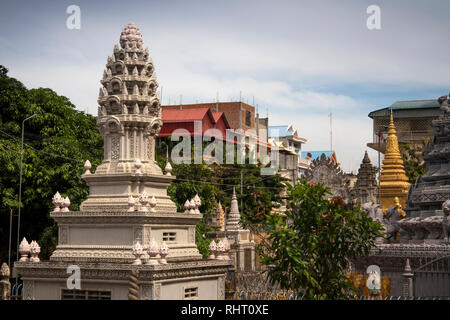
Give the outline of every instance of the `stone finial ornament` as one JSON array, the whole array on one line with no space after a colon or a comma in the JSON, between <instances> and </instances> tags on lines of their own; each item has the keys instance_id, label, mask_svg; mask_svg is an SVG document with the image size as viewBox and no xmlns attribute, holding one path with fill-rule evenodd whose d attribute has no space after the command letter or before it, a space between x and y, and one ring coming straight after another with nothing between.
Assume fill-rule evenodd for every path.
<instances>
[{"instance_id":1,"label":"stone finial ornament","mask_svg":"<svg viewBox=\"0 0 450 320\"><path fill-rule=\"evenodd\" d=\"M223 240L222 239L218 242L216 250L217 254L217 259L220 260L224 260L225 244Z\"/></svg>"},{"instance_id":2,"label":"stone finial ornament","mask_svg":"<svg viewBox=\"0 0 450 320\"><path fill-rule=\"evenodd\" d=\"M173 169L169 161L168 160L165 167L166 175L166 176L170 176L172 175L171 173Z\"/></svg>"},{"instance_id":3,"label":"stone finial ornament","mask_svg":"<svg viewBox=\"0 0 450 320\"><path fill-rule=\"evenodd\" d=\"M33 240L30 245L30 253L31 257L30 258L30 262L39 262L40 260L38 256L41 250L40 251L40 247L37 242Z\"/></svg>"},{"instance_id":4,"label":"stone finial ornament","mask_svg":"<svg viewBox=\"0 0 450 320\"><path fill-rule=\"evenodd\" d=\"M52 202L55 207L53 211L54 212L59 212L61 211L61 207L63 204L64 200L59 193L60 192L56 192L52 199Z\"/></svg>"},{"instance_id":5,"label":"stone finial ornament","mask_svg":"<svg viewBox=\"0 0 450 320\"><path fill-rule=\"evenodd\" d=\"M208 259L216 259L215 254L217 250L217 245L215 241L213 240L212 240L209 245L208 248L210 252L210 255Z\"/></svg>"},{"instance_id":6,"label":"stone finial ornament","mask_svg":"<svg viewBox=\"0 0 450 320\"><path fill-rule=\"evenodd\" d=\"M150 208L150 212L154 212L152 213L156 212L156 209L155 208L157 204L157 201L155 197L153 195L149 202Z\"/></svg>"},{"instance_id":7,"label":"stone finial ornament","mask_svg":"<svg viewBox=\"0 0 450 320\"><path fill-rule=\"evenodd\" d=\"M61 208L61 212L70 212L69 207L71 203L69 198L67 197L65 197L63 201L63 203Z\"/></svg>"},{"instance_id":8,"label":"stone finial ornament","mask_svg":"<svg viewBox=\"0 0 450 320\"><path fill-rule=\"evenodd\" d=\"M187 214L189 213L190 209L190 201L188 200L187 199L184 205L186 215Z\"/></svg>"},{"instance_id":9,"label":"stone finial ornament","mask_svg":"<svg viewBox=\"0 0 450 320\"><path fill-rule=\"evenodd\" d=\"M85 164L84 165L85 173L83 174L91 174L90 168L91 170L92 166L89 160L86 160Z\"/></svg>"},{"instance_id":10,"label":"stone finial ornament","mask_svg":"<svg viewBox=\"0 0 450 320\"><path fill-rule=\"evenodd\" d=\"M227 238L225 237L223 241L224 245L223 258L223 260L231 260L231 257L230 259L229 254L230 248L231 250L230 244Z\"/></svg>"},{"instance_id":11,"label":"stone finial ornament","mask_svg":"<svg viewBox=\"0 0 450 320\"><path fill-rule=\"evenodd\" d=\"M142 263L141 258L139 258L143 255L144 251L143 248L139 242L138 240L132 247L132 253L135 257L135 260L133 261L133 265L141 265Z\"/></svg>"},{"instance_id":12,"label":"stone finial ornament","mask_svg":"<svg viewBox=\"0 0 450 320\"><path fill-rule=\"evenodd\" d=\"M30 245L26 239L25 236L19 246L19 252L21 256L20 260L18 261L24 262L28 261L28 256L30 253Z\"/></svg>"},{"instance_id":13,"label":"stone finial ornament","mask_svg":"<svg viewBox=\"0 0 450 320\"><path fill-rule=\"evenodd\" d=\"M140 204L141 202L141 211L147 212L148 210L147 205L149 202L149 196L145 190L140 196L139 199Z\"/></svg>"},{"instance_id":14,"label":"stone finial ornament","mask_svg":"<svg viewBox=\"0 0 450 320\"><path fill-rule=\"evenodd\" d=\"M148 246L147 252L149 256L149 260L148 258L147 263L149 265L154 265L158 264L158 260L156 258L160 251L160 248L158 244L152 236L150 243L149 248Z\"/></svg>"},{"instance_id":15,"label":"stone finial ornament","mask_svg":"<svg viewBox=\"0 0 450 320\"><path fill-rule=\"evenodd\" d=\"M166 257L167 256L169 251L169 247L167 245L165 241L163 241L159 249L159 253L161 258L160 257L159 263L162 264L167 264Z\"/></svg>"},{"instance_id":16,"label":"stone finial ornament","mask_svg":"<svg viewBox=\"0 0 450 320\"><path fill-rule=\"evenodd\" d=\"M140 159L136 159L135 164L134 162L135 172L136 174L140 174L142 173L140 169L141 169L142 165L142 161L141 163Z\"/></svg>"},{"instance_id":17,"label":"stone finial ornament","mask_svg":"<svg viewBox=\"0 0 450 320\"><path fill-rule=\"evenodd\" d=\"M197 193L193 199L195 204L195 206L194 210L196 214L200 214L199 208L201 205L201 200Z\"/></svg>"},{"instance_id":18,"label":"stone finial ornament","mask_svg":"<svg viewBox=\"0 0 450 320\"><path fill-rule=\"evenodd\" d=\"M3 263L0 270L0 278L9 278L10 274L10 270L9 266L5 263Z\"/></svg>"},{"instance_id":19,"label":"stone finial ornament","mask_svg":"<svg viewBox=\"0 0 450 320\"><path fill-rule=\"evenodd\" d=\"M142 37L142 35L140 31L133 22L130 22L123 30L120 37L120 43L121 47L125 49L125 48L135 46L138 48L141 48L143 42Z\"/></svg>"},{"instance_id":20,"label":"stone finial ornament","mask_svg":"<svg viewBox=\"0 0 450 320\"><path fill-rule=\"evenodd\" d=\"M190 202L190 209L189 213L191 214L195 214L195 203L194 199L191 199Z\"/></svg>"},{"instance_id":21,"label":"stone finial ornament","mask_svg":"<svg viewBox=\"0 0 450 320\"><path fill-rule=\"evenodd\" d=\"M135 199L130 195L128 199L128 205L129 207L128 212L132 212L135 211L135 207L136 203Z\"/></svg>"}]
</instances>

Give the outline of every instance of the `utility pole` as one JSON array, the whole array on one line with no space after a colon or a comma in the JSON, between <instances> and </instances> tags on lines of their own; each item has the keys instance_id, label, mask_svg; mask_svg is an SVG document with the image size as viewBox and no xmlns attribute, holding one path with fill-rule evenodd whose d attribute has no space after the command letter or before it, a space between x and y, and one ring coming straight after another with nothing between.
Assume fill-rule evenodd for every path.
<instances>
[{"instance_id":1,"label":"utility pole","mask_svg":"<svg viewBox=\"0 0 450 320\"><path fill-rule=\"evenodd\" d=\"M241 213L243 209L243 172L241 168Z\"/></svg>"},{"instance_id":2,"label":"utility pole","mask_svg":"<svg viewBox=\"0 0 450 320\"><path fill-rule=\"evenodd\" d=\"M19 199L18 216L17 237L17 245L16 260L19 260L19 251L20 231L20 227L21 207L21 201L22 183L22 179L23 159L23 155L24 135L24 125L26 121L36 116L37 116L37 114L33 114L33 115L27 118L22 121L22 133L21 140L20 167L19 188ZM18 282L18 277L16 274L16 286Z\"/></svg>"},{"instance_id":3,"label":"utility pole","mask_svg":"<svg viewBox=\"0 0 450 320\"><path fill-rule=\"evenodd\" d=\"M12 228L12 223L13 211L11 207L10 209L10 221L9 238L9 242L8 259L8 266L11 266L11 252Z\"/></svg>"},{"instance_id":4,"label":"utility pole","mask_svg":"<svg viewBox=\"0 0 450 320\"><path fill-rule=\"evenodd\" d=\"M329 115L330 119L330 148L331 152L333 150L333 146L332 131L332 113L331 110Z\"/></svg>"}]
</instances>

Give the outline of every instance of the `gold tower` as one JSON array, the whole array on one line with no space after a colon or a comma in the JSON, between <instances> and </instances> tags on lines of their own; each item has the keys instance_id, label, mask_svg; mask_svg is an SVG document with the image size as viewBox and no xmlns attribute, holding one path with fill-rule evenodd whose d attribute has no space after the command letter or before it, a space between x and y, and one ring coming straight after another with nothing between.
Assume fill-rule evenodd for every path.
<instances>
[{"instance_id":1,"label":"gold tower","mask_svg":"<svg viewBox=\"0 0 450 320\"><path fill-rule=\"evenodd\" d=\"M399 204L404 208L408 191L410 184L405 173L403 161L401 157L398 144L398 140L396 135L396 131L393 119L392 109L391 108L390 117L390 122L388 132L388 137L386 143L386 150L381 172L380 184L381 190L381 207L384 213L389 208ZM396 197L398 198L398 202L396 203Z\"/></svg>"}]
</instances>

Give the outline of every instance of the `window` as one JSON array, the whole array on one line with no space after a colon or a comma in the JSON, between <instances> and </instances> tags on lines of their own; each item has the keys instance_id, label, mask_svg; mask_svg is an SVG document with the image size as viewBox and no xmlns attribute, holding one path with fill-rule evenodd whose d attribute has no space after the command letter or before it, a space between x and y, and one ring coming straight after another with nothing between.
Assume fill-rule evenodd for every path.
<instances>
[{"instance_id":1,"label":"window","mask_svg":"<svg viewBox=\"0 0 450 320\"><path fill-rule=\"evenodd\" d=\"M76 290L62 289L61 296L61 300L111 300L111 291L91 290Z\"/></svg>"},{"instance_id":2,"label":"window","mask_svg":"<svg viewBox=\"0 0 450 320\"><path fill-rule=\"evenodd\" d=\"M163 241L176 241L176 233L174 232L163 232Z\"/></svg>"},{"instance_id":3,"label":"window","mask_svg":"<svg viewBox=\"0 0 450 320\"><path fill-rule=\"evenodd\" d=\"M245 121L245 125L249 127L251 127L252 121L251 123L252 113L250 111L246 111Z\"/></svg>"},{"instance_id":4,"label":"window","mask_svg":"<svg viewBox=\"0 0 450 320\"><path fill-rule=\"evenodd\" d=\"M197 299L198 297L198 287L191 287L187 288L184 288L184 299Z\"/></svg>"}]
</instances>

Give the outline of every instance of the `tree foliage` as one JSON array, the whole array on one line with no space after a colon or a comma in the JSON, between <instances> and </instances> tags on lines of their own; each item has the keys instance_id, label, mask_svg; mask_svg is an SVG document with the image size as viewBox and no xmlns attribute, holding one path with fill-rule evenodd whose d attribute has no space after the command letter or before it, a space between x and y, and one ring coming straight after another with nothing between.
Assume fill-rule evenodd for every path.
<instances>
[{"instance_id":1,"label":"tree foliage","mask_svg":"<svg viewBox=\"0 0 450 320\"><path fill-rule=\"evenodd\" d=\"M340 198L326 199L331 192L321 184L313 185L302 180L294 186L288 186L288 200L289 208L284 215L268 215L265 222L269 245L268 249L263 257L263 263L269 266L268 273L271 280L280 284L283 288L292 290L308 299L341 299L350 297L354 289L345 274L351 258L368 255L374 245L375 237L380 235L381 225L370 218L365 212L360 210L359 206L354 208L346 206Z\"/></svg>"},{"instance_id":2,"label":"tree foliage","mask_svg":"<svg viewBox=\"0 0 450 320\"><path fill-rule=\"evenodd\" d=\"M89 193L85 183L80 177L83 172L83 162L89 158L94 168L101 162L103 155L103 140L99 133L95 117L76 110L74 105L65 97L57 94L49 88L28 89L19 81L8 76L6 67L0 66L0 165L2 169L0 180L0 217L1 221L0 234L1 248L0 257L3 261L7 258L10 209L17 215L18 207L21 131L22 121L33 114L37 116L25 122L23 161L22 190L21 224L20 237L25 237L29 240L37 240L43 244L41 258L47 258L52 249L56 244L56 229L49 214L52 209L51 198L58 190L62 196L68 196L71 201L70 210L76 210ZM17 234L13 234L11 247L15 258L16 239ZM15 218L13 232L15 233L17 218Z\"/></svg>"},{"instance_id":3,"label":"tree foliage","mask_svg":"<svg viewBox=\"0 0 450 320\"><path fill-rule=\"evenodd\" d=\"M423 141L415 143L409 143L400 145L400 150L402 157L404 163L406 176L408 177L410 183L415 183L416 179L426 173L426 169L424 161L422 156L424 148L430 139L424 139Z\"/></svg>"}]
</instances>

